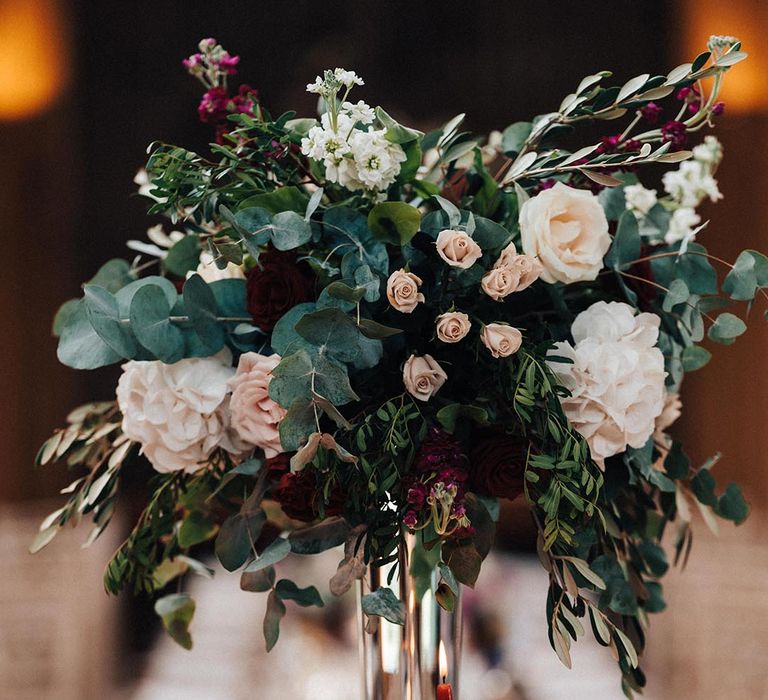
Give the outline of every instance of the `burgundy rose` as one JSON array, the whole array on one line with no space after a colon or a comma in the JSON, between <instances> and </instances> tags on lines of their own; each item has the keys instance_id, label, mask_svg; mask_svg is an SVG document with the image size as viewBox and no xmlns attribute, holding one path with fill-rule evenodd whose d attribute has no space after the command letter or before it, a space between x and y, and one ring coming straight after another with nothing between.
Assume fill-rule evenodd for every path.
<instances>
[{"instance_id":1,"label":"burgundy rose","mask_svg":"<svg viewBox=\"0 0 768 700\"><path fill-rule=\"evenodd\" d=\"M526 459L527 445L520 439L498 432L481 434L470 455L471 468L470 475L470 488L478 494L506 498L513 500L523 492L523 483Z\"/></svg>"},{"instance_id":2,"label":"burgundy rose","mask_svg":"<svg viewBox=\"0 0 768 700\"><path fill-rule=\"evenodd\" d=\"M272 490L272 496L280 505L284 513L290 518L305 522L312 521L318 516L313 504L318 489L314 473L308 470L303 471L283 474Z\"/></svg>"},{"instance_id":3,"label":"burgundy rose","mask_svg":"<svg viewBox=\"0 0 768 700\"><path fill-rule=\"evenodd\" d=\"M312 279L310 270L304 262L297 262L295 253L271 249L260 256L258 265L247 273L247 306L255 324L264 331L268 332L272 330L279 319L288 311L296 305L310 300L312 292Z\"/></svg>"},{"instance_id":4,"label":"burgundy rose","mask_svg":"<svg viewBox=\"0 0 768 700\"><path fill-rule=\"evenodd\" d=\"M334 484L329 495L329 501L323 505L323 495L318 484L314 470L306 469L299 472L287 472L282 475L272 489L272 498L279 503L284 513L290 518L305 522L309 522L318 518L322 509L325 517L339 515L344 511L345 497L338 484Z\"/></svg>"},{"instance_id":5,"label":"burgundy rose","mask_svg":"<svg viewBox=\"0 0 768 700\"><path fill-rule=\"evenodd\" d=\"M290 471L290 461L295 452L284 452L265 460L264 467L267 471L268 477L272 480L277 480Z\"/></svg>"}]
</instances>

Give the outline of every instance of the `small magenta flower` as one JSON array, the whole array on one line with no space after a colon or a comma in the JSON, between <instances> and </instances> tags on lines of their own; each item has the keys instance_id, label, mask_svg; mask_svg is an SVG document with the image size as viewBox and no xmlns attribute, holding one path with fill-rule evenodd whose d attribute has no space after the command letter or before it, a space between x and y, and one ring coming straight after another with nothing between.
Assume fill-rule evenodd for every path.
<instances>
[{"instance_id":1,"label":"small magenta flower","mask_svg":"<svg viewBox=\"0 0 768 700\"><path fill-rule=\"evenodd\" d=\"M403 519L403 524L410 529L415 529L418 523L418 516L416 511L410 510L406 512L406 513Z\"/></svg>"},{"instance_id":2,"label":"small magenta flower","mask_svg":"<svg viewBox=\"0 0 768 700\"><path fill-rule=\"evenodd\" d=\"M663 108L654 102L649 102L640 109L642 117L650 124L656 124L658 121L660 116L663 111Z\"/></svg>"},{"instance_id":3,"label":"small magenta flower","mask_svg":"<svg viewBox=\"0 0 768 700\"><path fill-rule=\"evenodd\" d=\"M662 137L663 141L670 142L673 149L678 150L682 148L685 144L687 139L686 128L685 124L679 121L671 120L666 123L661 127Z\"/></svg>"},{"instance_id":4,"label":"small magenta flower","mask_svg":"<svg viewBox=\"0 0 768 700\"><path fill-rule=\"evenodd\" d=\"M723 114L725 110L725 103L721 101L715 104L712 108L711 113L716 116L719 116Z\"/></svg>"}]
</instances>

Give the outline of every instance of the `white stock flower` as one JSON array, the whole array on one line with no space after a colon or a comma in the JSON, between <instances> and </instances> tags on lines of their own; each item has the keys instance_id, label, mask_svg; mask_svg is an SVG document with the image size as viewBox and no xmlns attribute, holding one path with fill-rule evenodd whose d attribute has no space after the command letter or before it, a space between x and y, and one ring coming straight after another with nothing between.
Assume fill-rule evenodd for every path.
<instances>
[{"instance_id":1,"label":"white stock flower","mask_svg":"<svg viewBox=\"0 0 768 700\"><path fill-rule=\"evenodd\" d=\"M716 181L712 175L709 164L696 160L682 161L678 170L666 172L662 179L665 190L680 207L693 208L699 205L705 198L709 198L713 203L723 198Z\"/></svg>"},{"instance_id":2,"label":"white stock flower","mask_svg":"<svg viewBox=\"0 0 768 700\"><path fill-rule=\"evenodd\" d=\"M158 361L130 361L124 364L117 388L118 405L123 416L122 430L131 439L141 444L141 451L159 472L183 471L193 473L205 466L205 462L215 448L220 447L236 454L243 453L247 447L235 439L230 429L228 399L228 380L236 373L231 365L231 354L227 349L212 357L185 359L169 365Z\"/></svg>"},{"instance_id":3,"label":"white stock flower","mask_svg":"<svg viewBox=\"0 0 768 700\"><path fill-rule=\"evenodd\" d=\"M402 162L407 158L401 146L386 140L386 130L356 129L355 124L373 117L371 108L361 102L352 106L356 112L341 111L336 117L335 128L330 113L322 114L320 125L312 127L301 143L302 154L324 163L327 181L336 182L350 190L385 190L392 184L400 171ZM371 110L371 115L365 114L365 109Z\"/></svg>"},{"instance_id":4,"label":"white stock flower","mask_svg":"<svg viewBox=\"0 0 768 700\"><path fill-rule=\"evenodd\" d=\"M354 122L358 122L366 125L373 123L375 116L375 111L367 104L361 100L355 104L348 102L344 102L342 105L342 109Z\"/></svg>"},{"instance_id":5,"label":"white stock flower","mask_svg":"<svg viewBox=\"0 0 768 700\"><path fill-rule=\"evenodd\" d=\"M524 203L519 216L523 251L528 255L537 258L543 268L541 278L547 283L562 282L568 284L581 281L595 280L603 264L603 257L609 249L611 243L606 216L596 196L587 190L576 189L558 182L551 188L541 192Z\"/></svg>"},{"instance_id":6,"label":"white stock flower","mask_svg":"<svg viewBox=\"0 0 768 700\"><path fill-rule=\"evenodd\" d=\"M674 211L670 220L668 229L664 237L665 242L669 245L672 245L683 240L695 238L694 230L698 227L701 221L700 217L693 208L682 207Z\"/></svg>"},{"instance_id":7,"label":"white stock flower","mask_svg":"<svg viewBox=\"0 0 768 700\"><path fill-rule=\"evenodd\" d=\"M356 85L362 86L364 83L363 79L356 75L354 71L338 68L334 69L334 77L343 85L347 88L350 88Z\"/></svg>"},{"instance_id":8,"label":"white stock flower","mask_svg":"<svg viewBox=\"0 0 768 700\"><path fill-rule=\"evenodd\" d=\"M628 447L641 448L655 431L657 417L663 412L666 398L664 360L662 353L656 345L660 320L655 314L643 313L635 316L633 307L623 303L599 301L577 316L572 328L573 345L569 342L558 342L551 353L573 360L573 365L552 361L548 363L563 386L570 390L572 396L561 398L563 409L571 424L588 441L592 457L603 467L605 458L621 453Z\"/></svg>"},{"instance_id":9,"label":"white stock flower","mask_svg":"<svg viewBox=\"0 0 768 700\"><path fill-rule=\"evenodd\" d=\"M694 160L708 165L712 167L719 165L723 155L723 149L721 144L717 138L713 135L707 135L702 143L693 148L693 156Z\"/></svg>"},{"instance_id":10,"label":"white stock flower","mask_svg":"<svg viewBox=\"0 0 768 700\"><path fill-rule=\"evenodd\" d=\"M633 185L627 185L624 189L626 209L635 213L639 217L647 215L657 202L657 191L652 189L647 189L640 184Z\"/></svg>"},{"instance_id":11,"label":"white stock flower","mask_svg":"<svg viewBox=\"0 0 768 700\"><path fill-rule=\"evenodd\" d=\"M401 163L406 160L406 156L400 145L388 141L385 137L385 130L374 130L370 131L354 130L349 140L350 150L356 166L358 180L363 183L365 189L386 190L394 181L400 171Z\"/></svg>"}]
</instances>

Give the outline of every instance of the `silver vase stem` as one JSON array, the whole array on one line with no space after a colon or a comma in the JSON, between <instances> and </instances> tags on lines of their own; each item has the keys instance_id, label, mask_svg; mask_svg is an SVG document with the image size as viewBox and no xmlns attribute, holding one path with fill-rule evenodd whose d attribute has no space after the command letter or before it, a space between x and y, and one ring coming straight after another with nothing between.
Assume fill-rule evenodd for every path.
<instances>
[{"instance_id":1,"label":"silver vase stem","mask_svg":"<svg viewBox=\"0 0 768 700\"><path fill-rule=\"evenodd\" d=\"M437 569L432 574L431 584L422 597L418 596L415 579L409 574L411 555L417 543L416 535L405 534L405 544L398 553L398 573L389 586L405 606L405 626L395 625L380 617L369 622L358 604L363 694L364 700L434 700L438 683L445 682L452 684L454 700L459 699L459 680L463 627L461 595L457 596L454 613L449 613L439 606L434 596L439 580ZM367 586L361 581L358 586L358 603L364 592L372 592L387 585L386 581L393 564L380 568L368 567ZM449 665L445 679L440 676L439 661L439 648L442 641Z\"/></svg>"}]
</instances>

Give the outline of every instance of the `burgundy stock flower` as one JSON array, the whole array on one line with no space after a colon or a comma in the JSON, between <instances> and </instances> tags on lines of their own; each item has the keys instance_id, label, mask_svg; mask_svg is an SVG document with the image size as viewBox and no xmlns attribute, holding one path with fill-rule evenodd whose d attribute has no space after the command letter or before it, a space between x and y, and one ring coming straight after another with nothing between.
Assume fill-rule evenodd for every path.
<instances>
[{"instance_id":1,"label":"burgundy stock flower","mask_svg":"<svg viewBox=\"0 0 768 700\"><path fill-rule=\"evenodd\" d=\"M522 493L527 447L523 440L498 432L493 432L480 435L470 454L471 469L470 474L470 488L479 494L506 498L512 500Z\"/></svg>"},{"instance_id":2,"label":"burgundy stock flower","mask_svg":"<svg viewBox=\"0 0 768 700\"><path fill-rule=\"evenodd\" d=\"M653 125L657 123L662 112L663 112L663 108L654 102L649 102L640 109L641 115L648 123Z\"/></svg>"},{"instance_id":3,"label":"burgundy stock flower","mask_svg":"<svg viewBox=\"0 0 768 700\"><path fill-rule=\"evenodd\" d=\"M247 273L247 306L255 324L265 332L271 331L277 322L285 313L296 305L310 300L312 292L312 279L307 263L297 262L295 253L271 249L260 256L258 265Z\"/></svg>"},{"instance_id":4,"label":"burgundy stock flower","mask_svg":"<svg viewBox=\"0 0 768 700\"><path fill-rule=\"evenodd\" d=\"M416 457L415 470L422 473L431 471L438 472L443 469L450 468L462 468L466 466L467 459L460 442L447 432L433 425L422 442Z\"/></svg>"},{"instance_id":5,"label":"burgundy stock flower","mask_svg":"<svg viewBox=\"0 0 768 700\"><path fill-rule=\"evenodd\" d=\"M230 99L225 88L221 87L214 87L204 93L198 107L198 114L201 122L208 124L215 124L225 119L228 113L227 107Z\"/></svg>"},{"instance_id":6,"label":"burgundy stock flower","mask_svg":"<svg viewBox=\"0 0 768 700\"><path fill-rule=\"evenodd\" d=\"M674 150L680 150L685 144L687 139L686 128L685 124L679 121L673 120L666 122L661 128L663 141L670 142Z\"/></svg>"}]
</instances>

